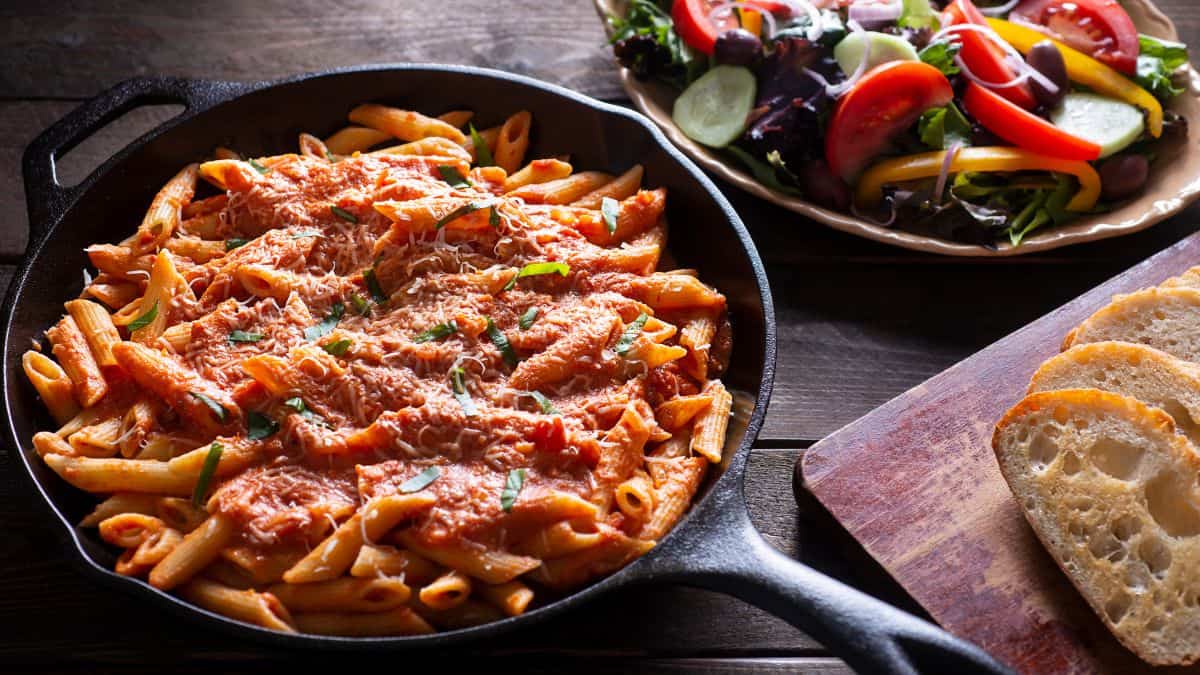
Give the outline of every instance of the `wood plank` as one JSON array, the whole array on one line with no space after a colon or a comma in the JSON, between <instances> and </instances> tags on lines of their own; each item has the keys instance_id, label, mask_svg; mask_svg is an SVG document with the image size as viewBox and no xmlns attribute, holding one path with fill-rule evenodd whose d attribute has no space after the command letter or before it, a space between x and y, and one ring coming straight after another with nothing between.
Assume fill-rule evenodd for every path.
<instances>
[{"instance_id":1,"label":"wood plank","mask_svg":"<svg viewBox=\"0 0 1200 675\"><path fill-rule=\"evenodd\" d=\"M1004 411L1021 398L1036 367L1058 351L1063 335L1118 294L1153 285L1196 264L1200 257L1200 235L1195 235L1093 290L897 398L807 450L802 468L807 487L930 614L949 630L975 642L1023 673L1146 673L1151 670L1118 644L1059 570L1030 530L998 469L990 444L993 427Z\"/></svg>"},{"instance_id":2,"label":"wood plank","mask_svg":"<svg viewBox=\"0 0 1200 675\"><path fill-rule=\"evenodd\" d=\"M83 98L131 76L154 74L253 81L365 63L416 61L479 65L539 77L597 97L612 98L622 95L600 20L589 2L547 4L536 0L510 0L500 8L480 3L447 4L432 12L427 4L413 1L353 0L331 3L316 0L262 0L252 3L165 3L143 0L97 3L63 0L34 3L7 3L0 13L0 93L9 98Z\"/></svg>"}]
</instances>

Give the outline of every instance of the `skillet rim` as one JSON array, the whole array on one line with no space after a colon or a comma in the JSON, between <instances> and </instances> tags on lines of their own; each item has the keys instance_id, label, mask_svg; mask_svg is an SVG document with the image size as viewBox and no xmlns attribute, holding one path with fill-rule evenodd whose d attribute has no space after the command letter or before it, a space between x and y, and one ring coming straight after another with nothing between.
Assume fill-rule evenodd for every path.
<instances>
[{"instance_id":1,"label":"skillet rim","mask_svg":"<svg viewBox=\"0 0 1200 675\"><path fill-rule=\"evenodd\" d=\"M622 586L653 580L653 561L671 556L671 548L702 505L715 500L720 492L735 491L744 505L743 480L746 460L763 424L773 386L777 352L775 313L766 271L750 233L721 191L695 164L667 139L661 130L641 113L599 100L552 83L489 68L421 62L368 64L299 74L274 80L247 82L193 79L170 80L199 90L210 97L147 132L112 155L77 185L66 189L56 184L39 187L44 190L62 189L66 196L62 208L45 223L29 223L32 239L8 289L0 313L0 326L5 356L0 368L3 379L3 404L0 408L6 444L15 451L22 473L63 528L52 528L73 547L68 558L89 576L113 588L154 602L181 617L222 631L275 646L348 650L373 648L416 649L474 642L538 623ZM65 217L98 180L134 152L183 123L246 97L292 84L359 73L384 71L401 73L424 72L501 81L551 94L567 106L577 105L607 116L622 117L635 123L709 196L742 247L742 254L750 266L759 295L763 324L762 341L763 365L755 401L741 440L722 473L653 550L612 574L524 614L473 627L413 636L355 637L281 633L225 617L153 587L140 579L122 576L94 562L83 546L78 529L68 520L37 479L31 462L33 453L16 431L11 405L9 349L17 302L22 298L30 271ZM131 78L96 96L95 101L113 91L164 78ZM26 147L26 167L30 153L56 123ZM25 182L26 195L38 188Z\"/></svg>"}]
</instances>

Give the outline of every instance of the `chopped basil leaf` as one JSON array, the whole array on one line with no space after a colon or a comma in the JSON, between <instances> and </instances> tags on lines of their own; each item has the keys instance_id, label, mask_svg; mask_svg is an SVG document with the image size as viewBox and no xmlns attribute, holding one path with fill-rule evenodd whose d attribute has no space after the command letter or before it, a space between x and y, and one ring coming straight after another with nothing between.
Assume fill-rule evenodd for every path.
<instances>
[{"instance_id":1,"label":"chopped basil leaf","mask_svg":"<svg viewBox=\"0 0 1200 675\"><path fill-rule=\"evenodd\" d=\"M314 341L329 334L336 326L344 314L344 305L340 302L333 305L329 314L320 322L304 330L304 336L309 342Z\"/></svg>"},{"instance_id":2,"label":"chopped basil leaf","mask_svg":"<svg viewBox=\"0 0 1200 675\"><path fill-rule=\"evenodd\" d=\"M436 480L440 475L440 469L436 466L430 466L406 481L399 486L399 491L406 494L420 491Z\"/></svg>"},{"instance_id":3,"label":"chopped basil leaf","mask_svg":"<svg viewBox=\"0 0 1200 675\"><path fill-rule=\"evenodd\" d=\"M316 230L304 230L293 234L289 237L292 239L298 239L312 237L323 237L322 233Z\"/></svg>"},{"instance_id":4,"label":"chopped basil leaf","mask_svg":"<svg viewBox=\"0 0 1200 675\"><path fill-rule=\"evenodd\" d=\"M261 333L254 333L238 329L231 332L228 337L228 341L232 343L254 343L263 339L264 335Z\"/></svg>"},{"instance_id":5,"label":"chopped basil leaf","mask_svg":"<svg viewBox=\"0 0 1200 675\"><path fill-rule=\"evenodd\" d=\"M449 165L439 165L437 168L440 175L445 182L456 188L468 188L472 186L468 179L461 174L456 167Z\"/></svg>"},{"instance_id":6,"label":"chopped basil leaf","mask_svg":"<svg viewBox=\"0 0 1200 675\"><path fill-rule=\"evenodd\" d=\"M540 312L540 308L536 307L531 307L519 318L519 326L521 330L528 330L538 318Z\"/></svg>"},{"instance_id":7,"label":"chopped basil leaf","mask_svg":"<svg viewBox=\"0 0 1200 675\"><path fill-rule=\"evenodd\" d=\"M323 345L322 348L329 354L336 356L344 356L353 342L349 339L342 339Z\"/></svg>"},{"instance_id":8,"label":"chopped basil leaf","mask_svg":"<svg viewBox=\"0 0 1200 675\"><path fill-rule=\"evenodd\" d=\"M247 416L247 422L248 432L247 437L251 440L259 440L271 436L279 430L280 426L278 422L258 412L250 411Z\"/></svg>"},{"instance_id":9,"label":"chopped basil leaf","mask_svg":"<svg viewBox=\"0 0 1200 675\"><path fill-rule=\"evenodd\" d=\"M450 222L483 208L483 205L472 202L468 202L452 211L438 220L435 224L435 229L440 229Z\"/></svg>"},{"instance_id":10,"label":"chopped basil leaf","mask_svg":"<svg viewBox=\"0 0 1200 675\"><path fill-rule=\"evenodd\" d=\"M371 310L369 302L356 293L351 293L350 300L356 312L361 316L368 316Z\"/></svg>"},{"instance_id":11,"label":"chopped basil leaf","mask_svg":"<svg viewBox=\"0 0 1200 675\"><path fill-rule=\"evenodd\" d=\"M630 350L635 340L641 332L649 317L644 311L632 322L623 331L614 348L615 353L621 356L626 355Z\"/></svg>"},{"instance_id":12,"label":"chopped basil leaf","mask_svg":"<svg viewBox=\"0 0 1200 675\"><path fill-rule=\"evenodd\" d=\"M331 205L330 209L333 214L343 220L356 225L359 222L357 217L352 213L335 205Z\"/></svg>"},{"instance_id":13,"label":"chopped basil leaf","mask_svg":"<svg viewBox=\"0 0 1200 675\"><path fill-rule=\"evenodd\" d=\"M488 336L492 343L499 351L505 364L511 368L515 368L518 362L518 358L504 333L497 328L491 318L487 319L486 329Z\"/></svg>"},{"instance_id":14,"label":"chopped basil leaf","mask_svg":"<svg viewBox=\"0 0 1200 675\"><path fill-rule=\"evenodd\" d=\"M457 326L454 321L439 324L413 337L413 342L418 344L442 339L457 332Z\"/></svg>"},{"instance_id":15,"label":"chopped basil leaf","mask_svg":"<svg viewBox=\"0 0 1200 675\"><path fill-rule=\"evenodd\" d=\"M223 446L219 443L213 442L206 456L193 491L192 500L193 505L199 508L203 506L204 497L207 492L209 484L216 470L223 451Z\"/></svg>"},{"instance_id":16,"label":"chopped basil leaf","mask_svg":"<svg viewBox=\"0 0 1200 675\"><path fill-rule=\"evenodd\" d=\"M374 265L372 268L366 270L362 273L364 281L373 300L378 303L383 303L388 301L388 297L384 292L378 279Z\"/></svg>"},{"instance_id":17,"label":"chopped basil leaf","mask_svg":"<svg viewBox=\"0 0 1200 675\"><path fill-rule=\"evenodd\" d=\"M541 410L544 414L561 414L559 412L548 398L540 392L536 391L529 391L528 395L532 397L539 406Z\"/></svg>"},{"instance_id":18,"label":"chopped basil leaf","mask_svg":"<svg viewBox=\"0 0 1200 675\"><path fill-rule=\"evenodd\" d=\"M569 265L559 262L538 262L524 265L518 273L504 286L503 290L511 290L515 285L517 280L524 277L557 273L564 277L570 273L570 269Z\"/></svg>"},{"instance_id":19,"label":"chopped basil leaf","mask_svg":"<svg viewBox=\"0 0 1200 675\"><path fill-rule=\"evenodd\" d=\"M284 405L291 408L296 412L303 415L310 412L304 402L300 397L293 397L284 401Z\"/></svg>"},{"instance_id":20,"label":"chopped basil leaf","mask_svg":"<svg viewBox=\"0 0 1200 675\"><path fill-rule=\"evenodd\" d=\"M525 482L526 473L526 469L515 469L509 471L506 481L505 486L501 494L501 503L502 509L506 512L511 511L514 505L516 499Z\"/></svg>"},{"instance_id":21,"label":"chopped basil leaf","mask_svg":"<svg viewBox=\"0 0 1200 675\"><path fill-rule=\"evenodd\" d=\"M486 142L471 123L469 126L469 131L475 152L476 161L475 164L480 167L492 166L495 162L491 152Z\"/></svg>"},{"instance_id":22,"label":"chopped basil leaf","mask_svg":"<svg viewBox=\"0 0 1200 675\"><path fill-rule=\"evenodd\" d=\"M245 245L250 242L248 239L240 238L233 238L225 240L225 249L227 252Z\"/></svg>"},{"instance_id":23,"label":"chopped basil leaf","mask_svg":"<svg viewBox=\"0 0 1200 675\"><path fill-rule=\"evenodd\" d=\"M328 161L332 163L338 163L340 160L340 158L334 156L330 151L326 150L325 155Z\"/></svg>"},{"instance_id":24,"label":"chopped basil leaf","mask_svg":"<svg viewBox=\"0 0 1200 675\"><path fill-rule=\"evenodd\" d=\"M141 329L147 326L156 319L158 312L158 301L156 300L148 311L139 316L129 323L127 327L130 333Z\"/></svg>"},{"instance_id":25,"label":"chopped basil leaf","mask_svg":"<svg viewBox=\"0 0 1200 675\"><path fill-rule=\"evenodd\" d=\"M196 392L189 392L191 396L196 398L212 411L213 415L221 422L225 422L228 412L221 404L204 394Z\"/></svg>"},{"instance_id":26,"label":"chopped basil leaf","mask_svg":"<svg viewBox=\"0 0 1200 675\"><path fill-rule=\"evenodd\" d=\"M464 414L469 417L478 415L478 410L470 396L465 384L465 372L460 366L453 366L450 371L452 389L454 397L463 409Z\"/></svg>"},{"instance_id":27,"label":"chopped basil leaf","mask_svg":"<svg viewBox=\"0 0 1200 675\"><path fill-rule=\"evenodd\" d=\"M620 205L618 201L610 197L603 197L601 204L601 211L608 233L611 234L616 233L618 216L620 211Z\"/></svg>"},{"instance_id":28,"label":"chopped basil leaf","mask_svg":"<svg viewBox=\"0 0 1200 675\"><path fill-rule=\"evenodd\" d=\"M270 168L264 166L258 162L254 159L248 159L247 162L258 172L263 175L267 174L270 170Z\"/></svg>"},{"instance_id":29,"label":"chopped basil leaf","mask_svg":"<svg viewBox=\"0 0 1200 675\"><path fill-rule=\"evenodd\" d=\"M495 205L491 205L490 210L488 225L494 229L499 229L501 218L499 213Z\"/></svg>"}]
</instances>

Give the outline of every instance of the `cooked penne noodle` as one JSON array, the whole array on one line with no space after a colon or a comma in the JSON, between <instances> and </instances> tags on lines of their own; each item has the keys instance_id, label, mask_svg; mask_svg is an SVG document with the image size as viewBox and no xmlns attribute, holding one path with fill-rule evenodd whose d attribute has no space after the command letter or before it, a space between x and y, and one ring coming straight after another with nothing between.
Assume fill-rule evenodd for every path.
<instances>
[{"instance_id":1,"label":"cooked penne noodle","mask_svg":"<svg viewBox=\"0 0 1200 675\"><path fill-rule=\"evenodd\" d=\"M353 109L348 116L351 122L382 131L403 141L413 141L432 136L444 137L462 145L466 140L466 136L454 126L435 118L427 117L417 112L396 109L374 104L364 104Z\"/></svg>"},{"instance_id":2,"label":"cooked penne noodle","mask_svg":"<svg viewBox=\"0 0 1200 675\"><path fill-rule=\"evenodd\" d=\"M398 145L382 148L370 154L416 155L452 158L456 160L469 163L472 157L462 146L447 138L433 136Z\"/></svg>"},{"instance_id":3,"label":"cooked penne noodle","mask_svg":"<svg viewBox=\"0 0 1200 675\"><path fill-rule=\"evenodd\" d=\"M644 170L641 164L635 166L606 184L599 186L590 192L571 202L572 206L591 209L600 209L605 198L622 201L636 194L640 190Z\"/></svg>"},{"instance_id":4,"label":"cooked penne noodle","mask_svg":"<svg viewBox=\"0 0 1200 675\"><path fill-rule=\"evenodd\" d=\"M153 251L164 243L175 231L181 220L181 211L184 205L192 200L195 192L199 164L189 164L171 179L158 193L153 200L134 239L133 253L138 254Z\"/></svg>"},{"instance_id":5,"label":"cooked penne noodle","mask_svg":"<svg viewBox=\"0 0 1200 675\"><path fill-rule=\"evenodd\" d=\"M502 184L502 190L506 193L510 193L520 188L531 185L542 184L565 178L570 175L573 169L569 163L555 159L535 159L518 171L508 176Z\"/></svg>"},{"instance_id":6,"label":"cooked penne noodle","mask_svg":"<svg viewBox=\"0 0 1200 675\"><path fill-rule=\"evenodd\" d=\"M437 577L439 573L438 566L410 551L400 550L390 546L364 545L360 550L350 570L350 574L355 577L371 577L388 576L397 577L409 584L419 586L427 584Z\"/></svg>"},{"instance_id":7,"label":"cooked penne noodle","mask_svg":"<svg viewBox=\"0 0 1200 675\"><path fill-rule=\"evenodd\" d=\"M124 548L136 548L152 535L166 528L162 521L155 517L138 513L123 513L107 518L99 523L98 529L101 537L106 543Z\"/></svg>"},{"instance_id":8,"label":"cooked penne noodle","mask_svg":"<svg viewBox=\"0 0 1200 675\"><path fill-rule=\"evenodd\" d=\"M510 195L534 204L551 204L556 205L569 204L599 187L609 183L614 179L610 174L594 171L585 171L561 178L539 183L531 183L513 190Z\"/></svg>"},{"instance_id":9,"label":"cooked penne noodle","mask_svg":"<svg viewBox=\"0 0 1200 675\"><path fill-rule=\"evenodd\" d=\"M134 493L118 493L107 498L96 506L90 514L86 516L77 524L81 527L96 527L103 521L114 516L122 514L143 514L149 516L156 515L159 497L155 495Z\"/></svg>"},{"instance_id":10,"label":"cooked penne noodle","mask_svg":"<svg viewBox=\"0 0 1200 675\"><path fill-rule=\"evenodd\" d=\"M74 455L89 457L111 457L117 454L120 449L118 443L121 437L121 418L111 417L77 431L67 439L73 450Z\"/></svg>"},{"instance_id":11,"label":"cooked penne noodle","mask_svg":"<svg viewBox=\"0 0 1200 675\"><path fill-rule=\"evenodd\" d=\"M44 456L48 454L58 454L71 456L75 455L75 449L65 440L56 434L48 432L39 432L32 438L35 450L40 456Z\"/></svg>"},{"instance_id":12,"label":"cooked penne noodle","mask_svg":"<svg viewBox=\"0 0 1200 675\"><path fill-rule=\"evenodd\" d=\"M498 608L508 616L516 616L524 613L534 598L534 591L520 581L513 581L502 584L494 585L478 585L474 587L486 601Z\"/></svg>"},{"instance_id":13,"label":"cooked penne noodle","mask_svg":"<svg viewBox=\"0 0 1200 675\"><path fill-rule=\"evenodd\" d=\"M453 110L437 116L438 119L456 128L460 129L470 121L474 115L473 111L467 110Z\"/></svg>"},{"instance_id":14,"label":"cooked penne noodle","mask_svg":"<svg viewBox=\"0 0 1200 675\"><path fill-rule=\"evenodd\" d=\"M95 405L108 391L108 384L85 339L73 318L66 316L45 333L53 346L52 351L71 381L74 395L77 402L85 408Z\"/></svg>"},{"instance_id":15,"label":"cooked penne noodle","mask_svg":"<svg viewBox=\"0 0 1200 675\"><path fill-rule=\"evenodd\" d=\"M363 578L340 577L332 580L309 583L277 583L268 587L267 591L273 594L292 612L378 612L404 606L412 595L410 588L402 581L393 577Z\"/></svg>"},{"instance_id":16,"label":"cooked penne noodle","mask_svg":"<svg viewBox=\"0 0 1200 675\"><path fill-rule=\"evenodd\" d=\"M22 357L22 365L23 371L54 418L60 424L64 424L78 414L80 407L74 396L74 386L72 380L59 364L43 354L31 350L24 353Z\"/></svg>"},{"instance_id":17,"label":"cooked penne noodle","mask_svg":"<svg viewBox=\"0 0 1200 675\"><path fill-rule=\"evenodd\" d=\"M403 531L398 536L404 546L427 558L443 565L463 572L486 583L493 584L505 583L537 567L541 563L537 559L516 555L494 550L470 548L456 545L430 546L421 543L411 532Z\"/></svg>"},{"instance_id":18,"label":"cooked penne noodle","mask_svg":"<svg viewBox=\"0 0 1200 675\"><path fill-rule=\"evenodd\" d=\"M282 632L296 632L295 623L285 607L271 593L264 593L253 590L239 590L205 579L193 579L179 589L180 596L201 607L239 621Z\"/></svg>"},{"instance_id":19,"label":"cooked penne noodle","mask_svg":"<svg viewBox=\"0 0 1200 675\"><path fill-rule=\"evenodd\" d=\"M467 601L445 610L436 610L417 604L414 608L415 612L427 621L442 630L456 630L498 621L504 618L504 614L497 608L491 604L474 600Z\"/></svg>"},{"instance_id":20,"label":"cooked penne noodle","mask_svg":"<svg viewBox=\"0 0 1200 675\"><path fill-rule=\"evenodd\" d=\"M88 300L78 299L65 303L65 307L89 345L96 363L102 368L114 367L118 364L112 354L112 345L120 341L120 336L108 312L99 305Z\"/></svg>"},{"instance_id":21,"label":"cooked penne noodle","mask_svg":"<svg viewBox=\"0 0 1200 675\"><path fill-rule=\"evenodd\" d=\"M319 138L307 133L301 133L299 137L299 149L302 156L324 160L328 160L332 157L326 146Z\"/></svg>"},{"instance_id":22,"label":"cooked penne noodle","mask_svg":"<svg viewBox=\"0 0 1200 675\"><path fill-rule=\"evenodd\" d=\"M195 476L183 476L171 471L165 462L109 458L74 457L57 454L47 454L43 458L47 465L70 484L85 491L102 493L131 492L176 495L190 495L194 484Z\"/></svg>"},{"instance_id":23,"label":"cooked penne noodle","mask_svg":"<svg viewBox=\"0 0 1200 675\"><path fill-rule=\"evenodd\" d=\"M364 152L370 148L390 140L394 138L389 134L380 130L359 126L349 126L340 130L324 140L324 144L329 152L335 155L350 155L356 152Z\"/></svg>"},{"instance_id":24,"label":"cooked penne noodle","mask_svg":"<svg viewBox=\"0 0 1200 675\"><path fill-rule=\"evenodd\" d=\"M695 419L691 447L692 451L706 458L713 463L721 462L727 426L732 404L732 396L719 380L711 380L703 391L712 397L712 404Z\"/></svg>"},{"instance_id":25,"label":"cooked penne noodle","mask_svg":"<svg viewBox=\"0 0 1200 675\"><path fill-rule=\"evenodd\" d=\"M493 153L495 164L510 174L515 173L521 166L530 141L530 130L533 116L527 111L521 111L509 117L500 128Z\"/></svg>"},{"instance_id":26,"label":"cooked penne noodle","mask_svg":"<svg viewBox=\"0 0 1200 675\"><path fill-rule=\"evenodd\" d=\"M623 514L637 522L644 522L648 520L654 508L653 486L648 475L644 472L638 471L635 475L618 486L615 492L614 502Z\"/></svg>"},{"instance_id":27,"label":"cooked penne noodle","mask_svg":"<svg viewBox=\"0 0 1200 675\"><path fill-rule=\"evenodd\" d=\"M434 610L447 610L459 605L466 601L471 593L472 587L471 581L467 576L456 570L450 570L419 590L419 598L421 603Z\"/></svg>"},{"instance_id":28,"label":"cooked penne noodle","mask_svg":"<svg viewBox=\"0 0 1200 675\"><path fill-rule=\"evenodd\" d=\"M162 590L169 590L189 580L216 559L222 550L232 539L235 533L234 523L224 515L216 514L210 516L199 527L187 534L173 550L150 570L148 581L153 586Z\"/></svg>"},{"instance_id":29,"label":"cooked penne noodle","mask_svg":"<svg viewBox=\"0 0 1200 675\"><path fill-rule=\"evenodd\" d=\"M172 302L175 297L187 289L187 283L179 273L175 264L174 257L169 251L164 249L158 253L150 274L150 278L146 291L138 305L139 316L131 321L143 321L145 325L130 331L130 339L138 342L147 343L152 341L163 333L167 325Z\"/></svg>"}]
</instances>

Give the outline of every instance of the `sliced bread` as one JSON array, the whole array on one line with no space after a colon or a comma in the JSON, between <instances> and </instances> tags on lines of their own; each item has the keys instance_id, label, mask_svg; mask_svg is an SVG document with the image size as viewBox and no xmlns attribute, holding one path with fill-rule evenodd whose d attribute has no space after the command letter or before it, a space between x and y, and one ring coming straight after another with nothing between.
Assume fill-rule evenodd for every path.
<instances>
[{"instance_id":1,"label":"sliced bread","mask_svg":"<svg viewBox=\"0 0 1200 675\"><path fill-rule=\"evenodd\" d=\"M1091 606L1119 640L1146 661L1155 665L1190 664L1200 657L1200 531L1200 458L1188 440L1175 432L1170 416L1129 397L1090 388L1031 393L1008 412L994 430L993 447L1003 474L1038 537Z\"/></svg>"},{"instance_id":2,"label":"sliced bread","mask_svg":"<svg viewBox=\"0 0 1200 675\"><path fill-rule=\"evenodd\" d=\"M1181 287L1200 288L1200 266L1190 268L1185 272L1175 277L1173 277L1160 284L1160 287Z\"/></svg>"},{"instance_id":3,"label":"sliced bread","mask_svg":"<svg viewBox=\"0 0 1200 675\"><path fill-rule=\"evenodd\" d=\"M1130 294L1116 296L1110 304L1099 310L1068 334L1062 346L1064 350L1076 345L1104 341L1120 341L1145 344L1187 361L1200 361L1200 289L1180 287L1146 289Z\"/></svg>"},{"instance_id":4,"label":"sliced bread","mask_svg":"<svg viewBox=\"0 0 1200 675\"><path fill-rule=\"evenodd\" d=\"M1166 412L1172 417L1177 429L1200 447L1200 367L1145 345L1122 342L1098 342L1075 346L1045 362L1033 376L1029 389L1030 393L1041 391L1094 388L1130 396Z\"/></svg>"}]
</instances>

